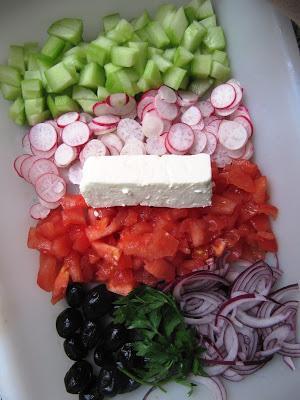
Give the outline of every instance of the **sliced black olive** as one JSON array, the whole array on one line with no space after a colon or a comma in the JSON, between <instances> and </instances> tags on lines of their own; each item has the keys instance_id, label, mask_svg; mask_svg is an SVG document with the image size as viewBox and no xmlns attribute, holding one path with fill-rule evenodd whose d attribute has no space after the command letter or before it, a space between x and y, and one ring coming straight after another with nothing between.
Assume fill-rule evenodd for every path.
<instances>
[{"instance_id":1,"label":"sliced black olive","mask_svg":"<svg viewBox=\"0 0 300 400\"><path fill-rule=\"evenodd\" d=\"M97 346L94 352L94 361L97 366L102 367L111 367L114 363L114 361L113 356L111 352L107 352L103 347L102 344L101 344Z\"/></svg>"},{"instance_id":2,"label":"sliced black olive","mask_svg":"<svg viewBox=\"0 0 300 400\"><path fill-rule=\"evenodd\" d=\"M99 321L91 321L87 320L89 321L85 321L82 330L81 335L81 339L83 344L87 349L91 349L95 347L99 340L103 331L102 325L101 325Z\"/></svg>"},{"instance_id":3,"label":"sliced black olive","mask_svg":"<svg viewBox=\"0 0 300 400\"><path fill-rule=\"evenodd\" d=\"M72 308L67 308L58 315L56 322L56 328L59 335L60 336L64 338L67 338L71 336L82 326L83 320L80 311Z\"/></svg>"},{"instance_id":4,"label":"sliced black olive","mask_svg":"<svg viewBox=\"0 0 300 400\"><path fill-rule=\"evenodd\" d=\"M81 337L81 335L77 333L75 333L72 337L68 338L64 341L64 349L66 354L70 359L75 361L79 361L86 357L88 353L87 349L83 344Z\"/></svg>"},{"instance_id":5,"label":"sliced black olive","mask_svg":"<svg viewBox=\"0 0 300 400\"><path fill-rule=\"evenodd\" d=\"M95 379L94 378L91 384L84 392L79 395L79 400L103 400L104 396L99 392L97 384Z\"/></svg>"},{"instance_id":6,"label":"sliced black olive","mask_svg":"<svg viewBox=\"0 0 300 400\"><path fill-rule=\"evenodd\" d=\"M72 307L76 308L81 307L82 304L85 297L85 293L84 286L80 283L70 283L67 288L66 295L66 299L69 306Z\"/></svg>"},{"instance_id":7,"label":"sliced black olive","mask_svg":"<svg viewBox=\"0 0 300 400\"><path fill-rule=\"evenodd\" d=\"M140 387L140 384L131 378L123 374L122 378L122 382L121 387L119 391L120 394L132 392L133 391Z\"/></svg>"},{"instance_id":8,"label":"sliced black olive","mask_svg":"<svg viewBox=\"0 0 300 400\"><path fill-rule=\"evenodd\" d=\"M119 367L127 369L138 368L142 366L144 361L142 357L137 356L136 352L134 349L134 344L132 343L126 343L117 351L116 356L116 360Z\"/></svg>"},{"instance_id":9,"label":"sliced black olive","mask_svg":"<svg viewBox=\"0 0 300 400\"><path fill-rule=\"evenodd\" d=\"M93 374L92 367L87 361L79 361L74 363L65 376L64 381L67 393L76 394L82 393L88 388L91 383Z\"/></svg>"},{"instance_id":10,"label":"sliced black olive","mask_svg":"<svg viewBox=\"0 0 300 400\"><path fill-rule=\"evenodd\" d=\"M97 384L97 385L99 392L103 394L104 396L113 397L119 393L119 392L122 388L122 375L120 371L116 368L115 367L107 368L109 367L105 368L101 368L98 379Z\"/></svg>"},{"instance_id":11,"label":"sliced black olive","mask_svg":"<svg viewBox=\"0 0 300 400\"><path fill-rule=\"evenodd\" d=\"M118 324L111 324L106 327L104 334L104 348L108 351L114 352L116 351L124 344L128 341L129 333L129 332L125 327L124 325Z\"/></svg>"},{"instance_id":12,"label":"sliced black olive","mask_svg":"<svg viewBox=\"0 0 300 400\"><path fill-rule=\"evenodd\" d=\"M96 320L103 316L104 316L108 313L112 306L112 302L115 300L115 295L106 289L105 285L99 285L94 288L90 290L87 294L83 303L83 310L85 315L87 319L92 320Z\"/></svg>"}]
</instances>

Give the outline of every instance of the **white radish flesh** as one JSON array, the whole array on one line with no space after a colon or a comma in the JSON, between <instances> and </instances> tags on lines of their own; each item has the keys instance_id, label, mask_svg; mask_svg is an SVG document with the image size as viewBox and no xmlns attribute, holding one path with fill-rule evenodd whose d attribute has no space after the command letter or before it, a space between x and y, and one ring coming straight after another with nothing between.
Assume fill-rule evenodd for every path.
<instances>
[{"instance_id":1,"label":"white radish flesh","mask_svg":"<svg viewBox=\"0 0 300 400\"><path fill-rule=\"evenodd\" d=\"M31 183L29 176L29 172L34 162L40 159L40 157L36 156L30 156L23 161L20 167L20 172L22 177L29 183Z\"/></svg>"},{"instance_id":2,"label":"white radish flesh","mask_svg":"<svg viewBox=\"0 0 300 400\"><path fill-rule=\"evenodd\" d=\"M50 213L50 209L38 203L39 204L34 204L30 209L30 214L32 218L37 220L46 218L49 214Z\"/></svg>"},{"instance_id":3,"label":"white radish flesh","mask_svg":"<svg viewBox=\"0 0 300 400\"><path fill-rule=\"evenodd\" d=\"M76 158L77 156L77 150L74 148L64 143L60 145L59 145L55 153L54 158L56 165L61 168L69 166Z\"/></svg>"},{"instance_id":4,"label":"white radish flesh","mask_svg":"<svg viewBox=\"0 0 300 400\"><path fill-rule=\"evenodd\" d=\"M253 157L254 151L254 146L252 142L250 141L248 141L245 147L245 152L243 156L244 161L245 160L249 160Z\"/></svg>"},{"instance_id":5,"label":"white radish flesh","mask_svg":"<svg viewBox=\"0 0 300 400\"><path fill-rule=\"evenodd\" d=\"M29 138L29 134L27 134L29 133L25 134L22 140L22 145L24 153L29 154L32 152L31 147L30 139Z\"/></svg>"},{"instance_id":6,"label":"white radish flesh","mask_svg":"<svg viewBox=\"0 0 300 400\"><path fill-rule=\"evenodd\" d=\"M34 162L31 167L28 174L29 180L34 186L38 178L42 175L46 173L52 173L58 175L59 173L57 168L55 164L51 161L47 159L39 159L35 161Z\"/></svg>"},{"instance_id":7,"label":"white radish flesh","mask_svg":"<svg viewBox=\"0 0 300 400\"><path fill-rule=\"evenodd\" d=\"M93 109L93 113L97 116L101 116L111 114L113 113L113 108L106 103L105 101L101 101L103 102L98 102L94 104Z\"/></svg>"},{"instance_id":8,"label":"white radish flesh","mask_svg":"<svg viewBox=\"0 0 300 400\"><path fill-rule=\"evenodd\" d=\"M68 173L68 175L70 182L76 185L79 185L82 179L82 166L80 162L81 161L78 161L76 162L70 166Z\"/></svg>"},{"instance_id":9,"label":"white radish flesh","mask_svg":"<svg viewBox=\"0 0 300 400\"><path fill-rule=\"evenodd\" d=\"M216 163L219 168L223 168L227 165L231 163L232 160L230 156L229 155L228 150L225 148L219 143L218 143L214 152L212 156L212 160Z\"/></svg>"},{"instance_id":10,"label":"white radish flesh","mask_svg":"<svg viewBox=\"0 0 300 400\"><path fill-rule=\"evenodd\" d=\"M155 99L155 106L158 114L161 118L166 120L173 121L178 115L178 107L176 104L167 102L167 101L162 99L158 96L156 96Z\"/></svg>"},{"instance_id":11,"label":"white radish flesh","mask_svg":"<svg viewBox=\"0 0 300 400\"><path fill-rule=\"evenodd\" d=\"M213 107L221 109L227 108L231 106L234 102L236 97L236 93L234 88L232 85L228 84L224 84L220 85L213 89L210 100Z\"/></svg>"},{"instance_id":12,"label":"white radish flesh","mask_svg":"<svg viewBox=\"0 0 300 400\"><path fill-rule=\"evenodd\" d=\"M177 102L179 106L184 107L188 107L197 103L199 96L194 93L188 91L184 91L180 90L178 93L178 97Z\"/></svg>"},{"instance_id":13,"label":"white radish flesh","mask_svg":"<svg viewBox=\"0 0 300 400\"><path fill-rule=\"evenodd\" d=\"M58 176L54 174L48 173L39 177L36 182L35 186L37 195L45 201L50 202L56 202L60 200L64 196L66 192L66 184L64 180Z\"/></svg>"},{"instance_id":14,"label":"white radish flesh","mask_svg":"<svg viewBox=\"0 0 300 400\"><path fill-rule=\"evenodd\" d=\"M144 136L143 132L142 127L138 122L132 119L127 118L123 118L119 123L117 129L117 134L124 142L130 138L134 137L135 138L142 141L144 140Z\"/></svg>"},{"instance_id":15,"label":"white radish flesh","mask_svg":"<svg viewBox=\"0 0 300 400\"><path fill-rule=\"evenodd\" d=\"M166 154L167 152L167 150L165 144L165 138L162 136L158 136L160 137L156 137L148 138L146 142L146 150L147 154L152 155L156 155L160 156Z\"/></svg>"},{"instance_id":16,"label":"white radish flesh","mask_svg":"<svg viewBox=\"0 0 300 400\"><path fill-rule=\"evenodd\" d=\"M17 157L14 162L14 168L18 175L23 178L22 174L21 173L21 166L23 162L24 161L28 158L32 156L28 154L24 154L22 155Z\"/></svg>"},{"instance_id":17,"label":"white radish flesh","mask_svg":"<svg viewBox=\"0 0 300 400\"><path fill-rule=\"evenodd\" d=\"M249 139L252 136L253 132L253 126L250 120L245 116L239 116L232 119L233 121L238 123L242 125L246 130Z\"/></svg>"},{"instance_id":18,"label":"white radish flesh","mask_svg":"<svg viewBox=\"0 0 300 400\"><path fill-rule=\"evenodd\" d=\"M196 132L195 135L195 137L193 145L190 149L189 152L190 154L194 155L202 153L206 146L207 142L207 137L205 133L201 132Z\"/></svg>"},{"instance_id":19,"label":"white radish flesh","mask_svg":"<svg viewBox=\"0 0 300 400\"><path fill-rule=\"evenodd\" d=\"M177 101L177 95L175 91L167 86L164 85L160 87L157 94L160 98L161 99L169 103L176 103Z\"/></svg>"},{"instance_id":20,"label":"white radish flesh","mask_svg":"<svg viewBox=\"0 0 300 400\"><path fill-rule=\"evenodd\" d=\"M127 141L120 153L120 155L142 155L146 154L145 146L143 142L136 139L131 139Z\"/></svg>"},{"instance_id":21,"label":"white radish flesh","mask_svg":"<svg viewBox=\"0 0 300 400\"><path fill-rule=\"evenodd\" d=\"M207 132L206 131L207 142L205 147L203 151L203 153L210 155L212 155L214 152L217 146L217 140L216 136L211 133Z\"/></svg>"},{"instance_id":22,"label":"white radish flesh","mask_svg":"<svg viewBox=\"0 0 300 400\"><path fill-rule=\"evenodd\" d=\"M70 146L74 147L82 145L86 143L89 139L90 135L90 131L89 126L85 123L80 121L76 121L76 122L70 124L65 127L62 132L62 139L64 143Z\"/></svg>"},{"instance_id":23,"label":"white radish flesh","mask_svg":"<svg viewBox=\"0 0 300 400\"><path fill-rule=\"evenodd\" d=\"M66 113L57 118L57 123L58 127L63 128L71 123L78 121L80 118L80 114L77 112L69 112L67 113Z\"/></svg>"},{"instance_id":24,"label":"white radish flesh","mask_svg":"<svg viewBox=\"0 0 300 400\"><path fill-rule=\"evenodd\" d=\"M226 149L231 150L238 150L246 144L248 137L246 129L241 125L236 122L223 120L220 125L218 133L218 137L220 142Z\"/></svg>"},{"instance_id":25,"label":"white radish flesh","mask_svg":"<svg viewBox=\"0 0 300 400\"><path fill-rule=\"evenodd\" d=\"M104 145L109 148L112 147L116 148L119 152L121 151L123 147L123 143L119 136L118 135L113 133L111 133L101 136L101 140Z\"/></svg>"},{"instance_id":26,"label":"white radish flesh","mask_svg":"<svg viewBox=\"0 0 300 400\"><path fill-rule=\"evenodd\" d=\"M107 115L103 116L100 116L95 118L94 117L92 121L94 124L106 127L111 127L112 125L116 125L119 123L120 119L120 117L112 115Z\"/></svg>"},{"instance_id":27,"label":"white radish flesh","mask_svg":"<svg viewBox=\"0 0 300 400\"><path fill-rule=\"evenodd\" d=\"M38 199L41 205L42 205L47 208L51 210L54 209L58 208L60 206L60 202L47 202L42 199L39 196Z\"/></svg>"},{"instance_id":28,"label":"white radish flesh","mask_svg":"<svg viewBox=\"0 0 300 400\"><path fill-rule=\"evenodd\" d=\"M210 101L200 101L198 104L198 106L201 112L203 118L206 118L211 116L214 112L214 108L211 103Z\"/></svg>"},{"instance_id":29,"label":"white radish flesh","mask_svg":"<svg viewBox=\"0 0 300 400\"><path fill-rule=\"evenodd\" d=\"M191 106L185 111L181 117L181 121L186 124L190 126L192 126L196 125L200 123L202 117L200 109L196 106Z\"/></svg>"},{"instance_id":30,"label":"white radish flesh","mask_svg":"<svg viewBox=\"0 0 300 400\"><path fill-rule=\"evenodd\" d=\"M54 155L56 151L57 147L56 143L53 147L53 148L46 152L42 151L40 151L36 149L32 146L31 147L32 154L41 158L51 159Z\"/></svg>"},{"instance_id":31,"label":"white radish flesh","mask_svg":"<svg viewBox=\"0 0 300 400\"><path fill-rule=\"evenodd\" d=\"M142 127L143 134L147 137L151 137L160 136L163 131L164 127L163 121L162 120L155 111L153 111L146 114L143 120Z\"/></svg>"},{"instance_id":32,"label":"white radish flesh","mask_svg":"<svg viewBox=\"0 0 300 400\"><path fill-rule=\"evenodd\" d=\"M167 139L171 147L177 151L182 152L187 152L192 146L194 142L194 135L193 131L190 126L187 125L182 123L177 123L172 126L168 134Z\"/></svg>"},{"instance_id":33,"label":"white radish flesh","mask_svg":"<svg viewBox=\"0 0 300 400\"><path fill-rule=\"evenodd\" d=\"M95 139L93 139L87 143L84 147L80 153L79 157L82 164L85 162L87 158L94 156L104 156L108 155L107 149L105 145L99 140Z\"/></svg>"},{"instance_id":34,"label":"white radish flesh","mask_svg":"<svg viewBox=\"0 0 300 400\"><path fill-rule=\"evenodd\" d=\"M36 149L40 151L48 151L52 149L55 145L57 141L57 133L55 129L51 124L47 123L40 123L32 127L29 133L29 137L31 145Z\"/></svg>"},{"instance_id":35,"label":"white radish flesh","mask_svg":"<svg viewBox=\"0 0 300 400\"><path fill-rule=\"evenodd\" d=\"M137 109L137 115L140 121L142 121L143 114L145 107L149 105L150 104L154 104L154 97L149 96L145 96L147 97L142 98L138 104Z\"/></svg>"}]
</instances>

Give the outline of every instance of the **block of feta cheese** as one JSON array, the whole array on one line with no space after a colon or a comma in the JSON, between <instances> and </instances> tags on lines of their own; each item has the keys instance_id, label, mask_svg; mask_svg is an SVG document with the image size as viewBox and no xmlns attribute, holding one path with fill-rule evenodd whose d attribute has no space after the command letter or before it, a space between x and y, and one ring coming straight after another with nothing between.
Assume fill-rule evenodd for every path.
<instances>
[{"instance_id":1,"label":"block of feta cheese","mask_svg":"<svg viewBox=\"0 0 300 400\"><path fill-rule=\"evenodd\" d=\"M204 154L183 156L171 155L160 156L148 155L135 155L91 157L86 160L83 169L83 175L80 186L80 191L89 206L96 208L101 207L141 205L158 207L181 208L203 207L211 205L211 165L209 155Z\"/></svg>"}]
</instances>

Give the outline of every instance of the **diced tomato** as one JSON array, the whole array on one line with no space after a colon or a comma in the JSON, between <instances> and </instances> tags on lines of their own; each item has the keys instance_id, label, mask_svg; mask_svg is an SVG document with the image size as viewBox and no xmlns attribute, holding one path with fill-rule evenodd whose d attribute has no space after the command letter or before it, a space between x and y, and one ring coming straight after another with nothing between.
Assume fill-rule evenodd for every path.
<instances>
[{"instance_id":1,"label":"diced tomato","mask_svg":"<svg viewBox=\"0 0 300 400\"><path fill-rule=\"evenodd\" d=\"M126 226L127 227L135 225L138 221L138 213L132 209L129 209L123 223L125 227Z\"/></svg>"},{"instance_id":2,"label":"diced tomato","mask_svg":"<svg viewBox=\"0 0 300 400\"><path fill-rule=\"evenodd\" d=\"M258 232L256 235L256 239L260 247L264 250L270 252L276 252L278 251L278 247L276 239L273 233L269 232Z\"/></svg>"},{"instance_id":3,"label":"diced tomato","mask_svg":"<svg viewBox=\"0 0 300 400\"><path fill-rule=\"evenodd\" d=\"M156 229L151 236L152 238L150 245L150 253L148 258L156 259L169 256L174 256L178 248L179 241L171 235L167 232L162 229Z\"/></svg>"},{"instance_id":4,"label":"diced tomato","mask_svg":"<svg viewBox=\"0 0 300 400\"><path fill-rule=\"evenodd\" d=\"M130 228L130 232L134 235L138 235L146 233L149 233L153 231L153 227L151 223L149 222L139 222Z\"/></svg>"},{"instance_id":5,"label":"diced tomato","mask_svg":"<svg viewBox=\"0 0 300 400\"><path fill-rule=\"evenodd\" d=\"M263 176L256 178L254 182L255 186L255 190L253 194L253 200L257 203L262 204L266 202L267 196L267 180L265 176Z\"/></svg>"},{"instance_id":6,"label":"diced tomato","mask_svg":"<svg viewBox=\"0 0 300 400\"><path fill-rule=\"evenodd\" d=\"M250 193L254 193L255 191L255 185L253 180L251 176L244 172L243 171L240 167L236 167L238 168L232 168L230 169L228 177L229 183L245 191Z\"/></svg>"},{"instance_id":7,"label":"diced tomato","mask_svg":"<svg viewBox=\"0 0 300 400\"><path fill-rule=\"evenodd\" d=\"M117 264L121 256L121 250L118 248L114 246L109 245L100 241L93 241L92 246L98 255L102 258L108 262L110 262L113 264Z\"/></svg>"},{"instance_id":8,"label":"diced tomato","mask_svg":"<svg viewBox=\"0 0 300 400\"><path fill-rule=\"evenodd\" d=\"M157 284L157 278L152 275L145 270L144 268L141 268L137 270L133 270L134 278L136 281L136 282L150 286L153 286Z\"/></svg>"},{"instance_id":9,"label":"diced tomato","mask_svg":"<svg viewBox=\"0 0 300 400\"><path fill-rule=\"evenodd\" d=\"M71 280L74 282L82 282L84 281L83 276L81 269L80 256L77 252L73 251L64 259L64 266L65 264L68 268L70 275Z\"/></svg>"},{"instance_id":10,"label":"diced tomato","mask_svg":"<svg viewBox=\"0 0 300 400\"><path fill-rule=\"evenodd\" d=\"M228 231L223 234L223 238L226 244L227 248L231 249L232 248L239 242L241 236L240 235L239 231L237 229L233 229L229 231Z\"/></svg>"},{"instance_id":11,"label":"diced tomato","mask_svg":"<svg viewBox=\"0 0 300 400\"><path fill-rule=\"evenodd\" d=\"M184 270L188 270L189 272L194 271L196 271L202 268L205 264L205 262L199 258L200 259L194 259L186 260L182 262L182 267Z\"/></svg>"},{"instance_id":12,"label":"diced tomato","mask_svg":"<svg viewBox=\"0 0 300 400\"><path fill-rule=\"evenodd\" d=\"M122 270L125 269L131 269L133 266L133 262L132 257L124 254L122 254L118 262L118 269Z\"/></svg>"},{"instance_id":13,"label":"diced tomato","mask_svg":"<svg viewBox=\"0 0 300 400\"><path fill-rule=\"evenodd\" d=\"M106 282L110 279L115 268L115 266L114 265L109 263L102 262L97 265L98 268L96 274L97 280L101 282Z\"/></svg>"},{"instance_id":14,"label":"diced tomato","mask_svg":"<svg viewBox=\"0 0 300 400\"><path fill-rule=\"evenodd\" d=\"M109 222L109 218L105 217L96 221L95 221L93 225L87 226L85 231L86 235L90 242L92 242L96 240L98 240L106 236L106 227L107 229Z\"/></svg>"},{"instance_id":15,"label":"diced tomato","mask_svg":"<svg viewBox=\"0 0 300 400\"><path fill-rule=\"evenodd\" d=\"M29 230L27 244L28 248L38 250L42 252L49 253L51 250L51 241L45 238L38 232L37 228L35 228L31 227Z\"/></svg>"},{"instance_id":16,"label":"diced tomato","mask_svg":"<svg viewBox=\"0 0 300 400\"><path fill-rule=\"evenodd\" d=\"M260 172L257 165L254 163L250 161L246 160L233 160L232 164L229 167L228 165L228 169L232 169L232 168L236 169L240 169L245 173L253 178L253 179L258 177L259 175L260 177Z\"/></svg>"},{"instance_id":17,"label":"diced tomato","mask_svg":"<svg viewBox=\"0 0 300 400\"><path fill-rule=\"evenodd\" d=\"M278 214L278 210L277 207L274 206L269 204L261 204L263 205L259 205L259 213L261 213L270 216L274 218L276 218Z\"/></svg>"},{"instance_id":18,"label":"diced tomato","mask_svg":"<svg viewBox=\"0 0 300 400\"><path fill-rule=\"evenodd\" d=\"M59 272L59 269L57 260L54 256L50 255L46 255L41 253L40 256L40 264L37 279L37 283L39 287L48 292L52 291L53 289L56 278Z\"/></svg>"},{"instance_id":19,"label":"diced tomato","mask_svg":"<svg viewBox=\"0 0 300 400\"><path fill-rule=\"evenodd\" d=\"M60 202L60 203L63 208L64 209L81 208L85 208L87 207L86 203L84 199L81 195L65 195Z\"/></svg>"},{"instance_id":20,"label":"diced tomato","mask_svg":"<svg viewBox=\"0 0 300 400\"><path fill-rule=\"evenodd\" d=\"M55 280L53 289L52 294L52 298L51 300L52 304L56 304L57 302L65 297L66 290L69 282L70 276L67 265L63 265L57 276Z\"/></svg>"},{"instance_id":21,"label":"diced tomato","mask_svg":"<svg viewBox=\"0 0 300 400\"><path fill-rule=\"evenodd\" d=\"M212 198L212 205L213 206L209 207L209 212L213 214L227 215L231 215L234 211L238 204L237 202L231 199L229 199L223 196L214 194Z\"/></svg>"},{"instance_id":22,"label":"diced tomato","mask_svg":"<svg viewBox=\"0 0 300 400\"><path fill-rule=\"evenodd\" d=\"M185 208L181 208L183 209L170 209L170 215L172 220L174 221L181 220L188 217L189 214L189 210Z\"/></svg>"},{"instance_id":23,"label":"diced tomato","mask_svg":"<svg viewBox=\"0 0 300 400\"><path fill-rule=\"evenodd\" d=\"M145 263L145 269L146 271L160 280L165 280L163 281L169 282L173 281L175 278L175 267L170 263L163 259L157 259L159 260L150 261Z\"/></svg>"},{"instance_id":24,"label":"diced tomato","mask_svg":"<svg viewBox=\"0 0 300 400\"><path fill-rule=\"evenodd\" d=\"M191 237L193 246L196 247L200 246L206 243L207 241L207 233L206 235L207 230L207 226L204 220L198 219L194 220L190 220L189 225L189 233Z\"/></svg>"},{"instance_id":25,"label":"diced tomato","mask_svg":"<svg viewBox=\"0 0 300 400\"><path fill-rule=\"evenodd\" d=\"M59 258L66 257L70 252L72 248L72 244L68 236L67 235L63 235L63 236L58 237L52 241L51 253L57 257Z\"/></svg>"},{"instance_id":26,"label":"diced tomato","mask_svg":"<svg viewBox=\"0 0 300 400\"><path fill-rule=\"evenodd\" d=\"M251 225L255 228L257 232L262 231L271 231L271 226L270 221L267 215L261 214L257 214L259 215L256 215L252 218L250 220Z\"/></svg>"},{"instance_id":27,"label":"diced tomato","mask_svg":"<svg viewBox=\"0 0 300 400\"><path fill-rule=\"evenodd\" d=\"M50 240L52 240L60 236L65 234L67 230L65 226L62 223L62 218L60 217L54 221L47 221L40 224L37 228L38 232L46 238Z\"/></svg>"},{"instance_id":28,"label":"diced tomato","mask_svg":"<svg viewBox=\"0 0 300 400\"><path fill-rule=\"evenodd\" d=\"M136 283L134 279L133 272L130 270L124 270L120 271L115 271L109 281L107 285L108 289L109 290L120 295L125 296L129 294L135 287Z\"/></svg>"},{"instance_id":29,"label":"diced tomato","mask_svg":"<svg viewBox=\"0 0 300 400\"><path fill-rule=\"evenodd\" d=\"M72 249L82 254L85 254L87 250L88 250L90 246L90 242L87 237L84 231L80 231L77 236L73 242Z\"/></svg>"},{"instance_id":30,"label":"diced tomato","mask_svg":"<svg viewBox=\"0 0 300 400\"><path fill-rule=\"evenodd\" d=\"M96 264L100 259L100 257L96 251L92 248L89 248L87 252L87 254L89 261L92 265Z\"/></svg>"},{"instance_id":31,"label":"diced tomato","mask_svg":"<svg viewBox=\"0 0 300 400\"><path fill-rule=\"evenodd\" d=\"M85 255L81 257L80 263L83 279L84 282L88 283L93 281L96 269L89 261L88 257L89 256Z\"/></svg>"},{"instance_id":32,"label":"diced tomato","mask_svg":"<svg viewBox=\"0 0 300 400\"><path fill-rule=\"evenodd\" d=\"M86 223L85 210L81 208L69 208L71 209L66 209L62 211L62 218L64 226L77 225L85 225Z\"/></svg>"}]
</instances>

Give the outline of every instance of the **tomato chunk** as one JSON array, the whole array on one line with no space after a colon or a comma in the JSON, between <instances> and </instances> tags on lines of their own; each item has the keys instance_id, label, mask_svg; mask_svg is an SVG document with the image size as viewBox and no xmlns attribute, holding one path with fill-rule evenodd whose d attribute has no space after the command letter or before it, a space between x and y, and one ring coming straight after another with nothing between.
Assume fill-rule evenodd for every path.
<instances>
[{"instance_id":1,"label":"tomato chunk","mask_svg":"<svg viewBox=\"0 0 300 400\"><path fill-rule=\"evenodd\" d=\"M52 294L52 298L51 300L52 304L56 304L57 302L65 297L66 292L70 277L69 270L68 272L68 267L65 265L63 265L57 276L55 280Z\"/></svg>"},{"instance_id":2,"label":"tomato chunk","mask_svg":"<svg viewBox=\"0 0 300 400\"><path fill-rule=\"evenodd\" d=\"M52 291L53 289L56 278L59 272L59 268L57 260L54 256L50 255L46 255L41 253L40 256L40 264L37 279L37 283L39 287L48 292Z\"/></svg>"},{"instance_id":3,"label":"tomato chunk","mask_svg":"<svg viewBox=\"0 0 300 400\"><path fill-rule=\"evenodd\" d=\"M60 203L63 208L63 209L82 208L86 208L87 206L85 201L82 195L66 195L61 199Z\"/></svg>"},{"instance_id":4,"label":"tomato chunk","mask_svg":"<svg viewBox=\"0 0 300 400\"><path fill-rule=\"evenodd\" d=\"M86 223L85 211L81 208L73 208L69 209L66 209L62 211L62 218L64 226L79 225L85 225Z\"/></svg>"},{"instance_id":5,"label":"tomato chunk","mask_svg":"<svg viewBox=\"0 0 300 400\"><path fill-rule=\"evenodd\" d=\"M170 263L163 259L160 259L149 262L145 262L145 270L157 278L164 281L169 282L173 281L175 278L175 267Z\"/></svg>"}]
</instances>

